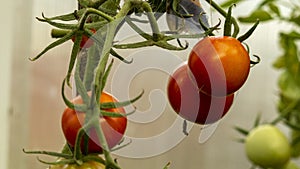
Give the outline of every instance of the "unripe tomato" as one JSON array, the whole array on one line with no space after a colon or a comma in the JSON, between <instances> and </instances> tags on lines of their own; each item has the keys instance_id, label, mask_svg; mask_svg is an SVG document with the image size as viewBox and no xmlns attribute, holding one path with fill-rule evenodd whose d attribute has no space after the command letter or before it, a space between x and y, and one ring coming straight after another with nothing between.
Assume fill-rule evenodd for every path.
<instances>
[{"instance_id":1,"label":"unripe tomato","mask_svg":"<svg viewBox=\"0 0 300 169\"><path fill-rule=\"evenodd\" d=\"M295 143L297 144L292 145L292 150L291 148L292 152L292 157L295 157L296 158L300 156L300 142ZM291 136L292 140L299 140L300 136L300 131L294 130L292 130Z\"/></svg>"},{"instance_id":2,"label":"unripe tomato","mask_svg":"<svg viewBox=\"0 0 300 169\"><path fill-rule=\"evenodd\" d=\"M84 162L82 165L72 164L57 165L53 165L48 168L49 169L105 169L105 166L102 164L98 162L94 161L87 161L89 162Z\"/></svg>"},{"instance_id":3,"label":"unripe tomato","mask_svg":"<svg viewBox=\"0 0 300 169\"><path fill-rule=\"evenodd\" d=\"M197 87L195 80L191 78L188 74L189 69L186 63L184 64L177 68L174 73L170 77L167 88L168 94L168 98L171 105L175 112L185 119L199 124L208 124L216 122L220 119L227 113L233 102L234 94L228 96L222 97L216 97L207 95L201 92Z\"/></svg>"},{"instance_id":4,"label":"unripe tomato","mask_svg":"<svg viewBox=\"0 0 300 169\"><path fill-rule=\"evenodd\" d=\"M290 161L282 168L279 169L300 169L294 162Z\"/></svg>"},{"instance_id":5,"label":"unripe tomato","mask_svg":"<svg viewBox=\"0 0 300 169\"><path fill-rule=\"evenodd\" d=\"M100 117L99 115L99 125L100 123L109 148L111 148L118 144L123 137L126 129L127 121L126 116L120 117L110 117L106 116ZM75 146L76 137L79 129L81 128L84 123L86 114L83 112L77 111L68 107L64 110L61 122L63 132L65 137L67 141L72 147ZM102 149L98 137L94 128L91 128L88 133L89 138L88 143L88 153L101 153ZM115 98L109 94L105 92L101 93L100 101L101 103L110 102L118 102ZM113 108L111 109L107 109L106 111L125 114L124 108ZM82 104L82 98L79 96L73 100L73 104ZM83 150L83 141L82 139L81 149Z\"/></svg>"},{"instance_id":6,"label":"unripe tomato","mask_svg":"<svg viewBox=\"0 0 300 169\"><path fill-rule=\"evenodd\" d=\"M289 162L291 153L289 141L285 136L279 129L272 125L262 125L257 127L250 131L250 132L246 138L245 145L246 149L246 153L249 159L255 164L260 166L264 168L281 168Z\"/></svg>"},{"instance_id":7,"label":"unripe tomato","mask_svg":"<svg viewBox=\"0 0 300 169\"><path fill-rule=\"evenodd\" d=\"M231 94L237 91L245 82L248 76L250 68L250 59L248 53L240 42L236 39L232 37L225 37L207 37L199 41L193 48L189 55L188 64L193 76L194 76L200 89L205 93L216 96L223 96Z\"/></svg>"}]
</instances>

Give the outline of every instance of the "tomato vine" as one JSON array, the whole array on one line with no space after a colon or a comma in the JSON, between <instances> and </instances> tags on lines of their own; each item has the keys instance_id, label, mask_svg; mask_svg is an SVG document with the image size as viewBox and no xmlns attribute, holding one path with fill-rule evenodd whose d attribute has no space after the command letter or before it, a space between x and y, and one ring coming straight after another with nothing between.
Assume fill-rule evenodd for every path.
<instances>
[{"instance_id":1,"label":"tomato vine","mask_svg":"<svg viewBox=\"0 0 300 169\"><path fill-rule=\"evenodd\" d=\"M60 165L75 164L80 165L88 161L95 161L104 164L106 169L120 169L119 164L112 158L111 153L112 149L108 145L103 129L99 123L99 116L103 117L107 116L116 118L124 116L108 109L124 107L134 103L137 100L142 97L143 91L133 99L119 102L101 102L100 100L113 63L111 56L122 61L126 64L130 64L133 61L127 60L117 53L116 49L127 49L154 46L168 50L173 50L177 51L187 49L189 44L182 45L179 39L184 38L201 38L208 35L212 35L215 30L219 29L220 23L209 28L200 18L199 22L205 31L194 34L181 34L175 31L165 32L160 29L157 20L163 14L172 11L179 17L186 18L202 14L183 14L179 12L179 6L180 0L150 0L146 1L138 0L125 0L122 6L120 0L78 0L78 9L73 12L62 15L51 17L47 17L43 14L35 19L41 22L44 22L54 27L51 32L51 36L56 40L45 48L36 56L29 59L32 61L38 60L48 51L70 40L74 42L71 50L67 72L65 78L62 83L61 91L63 100L68 108L85 113L86 114L84 122L77 133L75 143L73 147L67 143L61 153L44 151L23 151L30 154L43 154L61 158L61 159L55 162L47 162L39 159L41 162L52 165ZM231 15L232 11L232 5L227 12L221 8L218 4L211 0L205 0L225 18L224 36L231 36L241 42L249 38L259 23L258 21L244 34L238 37L239 31L239 26L236 19ZM141 36L144 40L132 43L120 44L114 41L115 36L124 23L127 23L135 32ZM104 158L88 153L88 136L85 132L92 128L95 129L96 134L103 151L97 154L103 154ZM82 98L82 103L78 104L74 103L66 97L65 92L66 85L73 87L70 82L72 77L75 81L76 93ZM138 15L146 15L147 19L145 23L149 25L151 29L151 33L147 33L138 27L135 22L142 22L129 17L133 14ZM83 41L92 41L88 46L84 46ZM176 40L178 44L175 45L170 42ZM254 64L258 63L256 60L249 63ZM170 165L169 163L163 168L166 169ZM84 147L83 151L81 147L83 141ZM125 117L133 112L124 114ZM234 28L233 33L230 27Z\"/></svg>"}]
</instances>

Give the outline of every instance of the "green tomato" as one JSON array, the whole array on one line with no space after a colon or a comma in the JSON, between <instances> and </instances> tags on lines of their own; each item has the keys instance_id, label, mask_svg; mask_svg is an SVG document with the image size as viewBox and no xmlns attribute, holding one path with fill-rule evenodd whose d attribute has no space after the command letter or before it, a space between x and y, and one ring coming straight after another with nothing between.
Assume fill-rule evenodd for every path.
<instances>
[{"instance_id":1,"label":"green tomato","mask_svg":"<svg viewBox=\"0 0 300 169\"><path fill-rule=\"evenodd\" d=\"M105 166L102 164L98 162L92 161L87 161L89 162L84 162L82 165L72 164L57 165L53 165L48 168L50 169L105 169Z\"/></svg>"},{"instance_id":2,"label":"green tomato","mask_svg":"<svg viewBox=\"0 0 300 169\"><path fill-rule=\"evenodd\" d=\"M288 140L285 136L279 129L274 126L270 125L262 125L257 127L250 131L250 132L246 138L245 144L247 157L255 164L260 166L264 168L281 168L289 161L291 154L291 150L290 145Z\"/></svg>"},{"instance_id":3,"label":"green tomato","mask_svg":"<svg viewBox=\"0 0 300 169\"><path fill-rule=\"evenodd\" d=\"M292 146L291 153L292 157L295 157L296 158L300 156L300 142L298 142L293 145ZM292 135L291 133L292 140L299 140L300 136L300 132L295 130L292 130Z\"/></svg>"},{"instance_id":4,"label":"green tomato","mask_svg":"<svg viewBox=\"0 0 300 169\"><path fill-rule=\"evenodd\" d=\"M300 169L294 162L290 161L281 169Z\"/></svg>"}]
</instances>

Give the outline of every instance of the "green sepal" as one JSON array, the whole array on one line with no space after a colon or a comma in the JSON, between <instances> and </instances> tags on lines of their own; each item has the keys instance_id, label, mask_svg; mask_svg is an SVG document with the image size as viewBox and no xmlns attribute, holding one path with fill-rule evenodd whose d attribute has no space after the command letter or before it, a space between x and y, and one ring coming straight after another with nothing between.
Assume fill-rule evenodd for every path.
<instances>
[{"instance_id":1,"label":"green sepal","mask_svg":"<svg viewBox=\"0 0 300 169\"><path fill-rule=\"evenodd\" d=\"M118 59L124 63L129 64L131 64L133 61L133 59L129 60L127 60L117 53L115 50L111 49L110 54Z\"/></svg>"},{"instance_id":2,"label":"green sepal","mask_svg":"<svg viewBox=\"0 0 300 169\"><path fill-rule=\"evenodd\" d=\"M139 95L132 99L127 101L121 102L109 102L101 103L100 107L102 110L105 109L115 108L128 106L129 105L135 102L143 96L144 92L144 89Z\"/></svg>"},{"instance_id":3,"label":"green sepal","mask_svg":"<svg viewBox=\"0 0 300 169\"><path fill-rule=\"evenodd\" d=\"M223 35L226 36L231 36L232 30L232 7L236 5L233 5L229 7L227 14L225 18L224 28L224 32Z\"/></svg>"},{"instance_id":4,"label":"green sepal","mask_svg":"<svg viewBox=\"0 0 300 169\"><path fill-rule=\"evenodd\" d=\"M57 16L51 17L46 19L50 20L54 20L67 21L71 21L76 20L81 17L84 13L86 9L85 8L78 10L77 10L71 13Z\"/></svg>"},{"instance_id":5,"label":"green sepal","mask_svg":"<svg viewBox=\"0 0 300 169\"><path fill-rule=\"evenodd\" d=\"M72 155L68 154L55 152L47 151L27 151L24 149L23 148L23 152L27 154L33 154L46 155L56 157L68 159L68 158L72 158Z\"/></svg>"},{"instance_id":6,"label":"green sepal","mask_svg":"<svg viewBox=\"0 0 300 169\"><path fill-rule=\"evenodd\" d=\"M42 15L43 19L38 17L36 17L37 20L41 22L45 22L57 28L62 29L75 29L77 28L77 24L68 24L56 22L53 21L48 18L45 17L43 13Z\"/></svg>"},{"instance_id":7,"label":"green sepal","mask_svg":"<svg viewBox=\"0 0 300 169\"><path fill-rule=\"evenodd\" d=\"M243 35L241 35L241 36L237 38L240 42L242 42L249 38L253 33L257 27L259 23L259 20L257 20L253 26Z\"/></svg>"},{"instance_id":8,"label":"green sepal","mask_svg":"<svg viewBox=\"0 0 300 169\"><path fill-rule=\"evenodd\" d=\"M75 31L72 31L70 32L63 37L57 40L49 45L41 52L35 57L33 58L28 58L32 61L34 61L38 59L44 54L53 48L62 44L71 39L75 33Z\"/></svg>"},{"instance_id":9,"label":"green sepal","mask_svg":"<svg viewBox=\"0 0 300 169\"><path fill-rule=\"evenodd\" d=\"M38 157L37 156L37 160L42 163L44 164L51 165L62 165L71 164L75 164L76 162L76 160L72 159L73 158L67 159L61 159L57 161L51 162L46 161L42 160Z\"/></svg>"},{"instance_id":10,"label":"green sepal","mask_svg":"<svg viewBox=\"0 0 300 169\"><path fill-rule=\"evenodd\" d=\"M134 109L133 111L128 113L124 114L120 112L113 112L109 111L101 110L101 115L105 117L117 117L115 118L121 117L125 117L130 115L134 113L135 113L136 110Z\"/></svg>"},{"instance_id":11,"label":"green sepal","mask_svg":"<svg viewBox=\"0 0 300 169\"><path fill-rule=\"evenodd\" d=\"M235 126L234 129L241 134L246 136L247 135L249 134L249 131L238 126Z\"/></svg>"},{"instance_id":12,"label":"green sepal","mask_svg":"<svg viewBox=\"0 0 300 169\"><path fill-rule=\"evenodd\" d=\"M69 101L65 95L65 91L64 93L65 87L65 82L66 84L65 80L66 81L64 78L62 85L61 94L64 102L67 106L68 107L74 110L82 112L86 112L87 110L87 106L83 104L73 104L70 100Z\"/></svg>"}]
</instances>

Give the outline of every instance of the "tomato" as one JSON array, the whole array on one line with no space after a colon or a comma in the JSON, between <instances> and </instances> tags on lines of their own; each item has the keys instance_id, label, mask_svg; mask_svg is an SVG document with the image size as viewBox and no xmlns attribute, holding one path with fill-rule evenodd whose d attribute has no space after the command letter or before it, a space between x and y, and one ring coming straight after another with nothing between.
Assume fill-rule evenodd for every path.
<instances>
[{"instance_id":1,"label":"tomato","mask_svg":"<svg viewBox=\"0 0 300 169\"><path fill-rule=\"evenodd\" d=\"M190 78L188 73L189 69L186 63L178 67L169 79L167 89L168 98L171 105L175 112L185 119L199 124L208 124L216 122L220 119L227 113L233 102L234 94L228 96L220 97L216 97L207 95L199 91L199 90L194 79Z\"/></svg>"},{"instance_id":2,"label":"tomato","mask_svg":"<svg viewBox=\"0 0 300 169\"><path fill-rule=\"evenodd\" d=\"M106 138L109 148L111 148L118 144L122 138L126 129L127 123L127 117L113 117L105 116L103 117L99 117L99 124L101 124L102 129ZM83 112L77 111L68 107L64 110L61 122L63 132L66 139L68 143L72 146L74 146L78 130L81 128L84 123L85 118L86 114ZM88 133L89 138L88 143L88 152L90 153L94 152L97 153L101 153L102 151L95 129L91 128ZM101 94L100 101L101 103L110 102L117 102L117 100L112 96L108 93L104 92ZM122 108L117 108L107 109L106 111L125 114L125 110L121 107ZM83 102L81 97L77 96L73 101L74 104L80 104ZM83 150L83 143L81 147Z\"/></svg>"},{"instance_id":3,"label":"tomato","mask_svg":"<svg viewBox=\"0 0 300 169\"><path fill-rule=\"evenodd\" d=\"M88 162L84 162L82 165L72 164L57 165L53 165L48 168L49 169L105 169L105 166L102 164L98 162L94 161L86 161Z\"/></svg>"},{"instance_id":4,"label":"tomato","mask_svg":"<svg viewBox=\"0 0 300 169\"><path fill-rule=\"evenodd\" d=\"M245 144L247 157L255 164L260 166L264 168L279 168L284 166L290 159L291 152L290 147L289 141L285 136L279 129L272 125L267 124L263 125L257 127L250 131L250 132L246 138Z\"/></svg>"},{"instance_id":5,"label":"tomato","mask_svg":"<svg viewBox=\"0 0 300 169\"><path fill-rule=\"evenodd\" d=\"M231 94L238 90L245 82L248 76L250 69L250 60L249 55L242 44L236 39L232 37L207 37L201 40L195 45L190 53L188 60L188 64L191 71L196 80L198 85L202 91L210 95L223 96Z\"/></svg>"},{"instance_id":6,"label":"tomato","mask_svg":"<svg viewBox=\"0 0 300 169\"><path fill-rule=\"evenodd\" d=\"M282 168L279 169L300 169L294 162L290 161Z\"/></svg>"},{"instance_id":7,"label":"tomato","mask_svg":"<svg viewBox=\"0 0 300 169\"><path fill-rule=\"evenodd\" d=\"M80 43L80 48L89 48L94 44L93 40L92 40L88 37L85 35L83 35ZM72 37L72 41L74 42L76 38L74 37ZM91 31L94 33L97 31L93 29Z\"/></svg>"},{"instance_id":8,"label":"tomato","mask_svg":"<svg viewBox=\"0 0 300 169\"><path fill-rule=\"evenodd\" d=\"M300 157L300 142L298 141L298 142L292 145L292 147L291 151L292 157L296 157L294 158ZM291 137L292 140L298 140L300 139L300 132L297 130L292 130Z\"/></svg>"}]
</instances>

